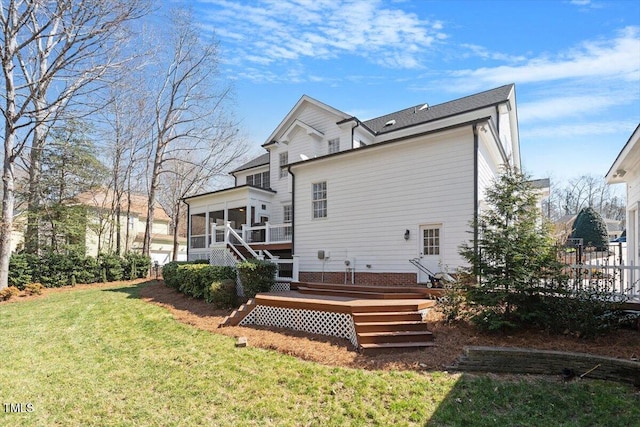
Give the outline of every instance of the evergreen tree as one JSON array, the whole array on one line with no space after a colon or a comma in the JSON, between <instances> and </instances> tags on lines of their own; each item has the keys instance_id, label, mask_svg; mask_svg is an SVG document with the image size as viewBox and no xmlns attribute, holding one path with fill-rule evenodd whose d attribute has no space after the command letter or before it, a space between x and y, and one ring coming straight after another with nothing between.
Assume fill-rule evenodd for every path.
<instances>
[{"instance_id":1,"label":"evergreen tree","mask_svg":"<svg viewBox=\"0 0 640 427\"><path fill-rule=\"evenodd\" d=\"M581 238L585 247L594 247L599 251L603 251L608 249L608 233L606 225L600 214L596 210L591 207L587 207L582 209L574 221L570 238L576 239Z\"/></svg>"},{"instance_id":2,"label":"evergreen tree","mask_svg":"<svg viewBox=\"0 0 640 427\"><path fill-rule=\"evenodd\" d=\"M466 271L471 277L481 279L467 291L467 301L475 314L471 319L484 328L495 330L527 324L543 325L547 323L549 314L539 303L547 295L556 295L564 291L559 279L561 267L556 258L556 250L548 225L543 219L537 205L537 197L526 176L510 167L504 171L487 190L485 201L488 207L472 225L477 228L477 242L462 245L459 252L471 265Z\"/></svg>"},{"instance_id":3,"label":"evergreen tree","mask_svg":"<svg viewBox=\"0 0 640 427\"><path fill-rule=\"evenodd\" d=\"M53 129L51 140L43 151L42 158L42 173L41 178L42 198L45 202L39 209L40 238L43 249L59 253L66 253L70 251L78 251L84 255L86 228L86 209L74 202L74 198L82 193L98 187L106 175L106 169L97 158L95 144L87 137L88 129L83 123L74 120L66 123L64 127Z\"/></svg>"}]
</instances>

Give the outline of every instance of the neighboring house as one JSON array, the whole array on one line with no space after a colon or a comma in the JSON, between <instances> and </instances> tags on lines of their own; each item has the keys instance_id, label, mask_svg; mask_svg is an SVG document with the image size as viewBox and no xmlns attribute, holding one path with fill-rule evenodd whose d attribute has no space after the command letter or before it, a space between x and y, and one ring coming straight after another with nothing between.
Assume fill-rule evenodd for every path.
<instances>
[{"instance_id":1,"label":"neighboring house","mask_svg":"<svg viewBox=\"0 0 640 427\"><path fill-rule=\"evenodd\" d=\"M185 198L189 208L189 259L224 260L221 251L231 251L238 256L246 256L250 249L260 256L296 259L299 280L378 285L407 285L429 282L429 272L454 271L465 262L458 253L459 245L474 239L470 223L482 208L485 191L506 163L521 167L514 84L505 86L437 105L422 104L376 118L363 121L305 95L300 99L263 144L265 153L232 172L235 179L235 187Z\"/></svg>"},{"instance_id":2,"label":"neighboring house","mask_svg":"<svg viewBox=\"0 0 640 427\"><path fill-rule=\"evenodd\" d=\"M608 184L626 183L626 198L627 202L626 213L626 233L628 263L636 266L640 266L640 156L640 124L639 124L613 163L606 175Z\"/></svg>"},{"instance_id":3,"label":"neighboring house","mask_svg":"<svg viewBox=\"0 0 640 427\"><path fill-rule=\"evenodd\" d=\"M115 251L117 247L117 236L119 228L121 252L130 251L142 251L144 235L147 219L147 197L140 194L132 194L130 198L130 205L127 196L123 196L122 209L116 222L112 216L113 192L102 191L86 192L76 197L77 202L87 207L86 255L96 256L98 252ZM172 260L173 254L173 235L170 228L170 218L161 206L156 206L154 213L150 250L152 262L156 261L162 265ZM179 237L179 247L178 260L186 260L186 237Z\"/></svg>"}]
</instances>

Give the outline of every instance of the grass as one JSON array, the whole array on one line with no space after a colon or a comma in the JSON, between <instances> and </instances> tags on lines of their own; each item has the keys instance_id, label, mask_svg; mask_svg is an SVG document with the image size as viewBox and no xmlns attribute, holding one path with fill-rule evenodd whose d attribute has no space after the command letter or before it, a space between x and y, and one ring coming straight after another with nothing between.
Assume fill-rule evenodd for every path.
<instances>
[{"instance_id":1,"label":"grass","mask_svg":"<svg viewBox=\"0 0 640 427\"><path fill-rule=\"evenodd\" d=\"M0 426L63 426L110 425L124 426L257 425L263 426L336 425L569 425L633 425L640 417L640 398L633 388L614 383L586 381L565 384L559 381L527 378L511 380L437 372L400 372L370 371L328 367L257 348L235 348L233 339L203 331L175 321L167 310L138 300L138 286L121 286L111 289L92 289L50 294L44 298L0 306ZM33 412L6 412L7 404L32 404Z\"/></svg>"}]
</instances>

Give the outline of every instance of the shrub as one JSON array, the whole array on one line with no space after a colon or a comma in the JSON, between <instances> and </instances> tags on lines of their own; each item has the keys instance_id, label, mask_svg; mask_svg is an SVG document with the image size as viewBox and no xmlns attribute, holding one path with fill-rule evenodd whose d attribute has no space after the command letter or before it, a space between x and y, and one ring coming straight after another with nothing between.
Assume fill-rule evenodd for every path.
<instances>
[{"instance_id":1,"label":"shrub","mask_svg":"<svg viewBox=\"0 0 640 427\"><path fill-rule=\"evenodd\" d=\"M39 267L39 274L37 277L33 277L34 281L38 281L46 287L59 287L69 285L71 282L71 277L73 273L74 266L72 261L68 256L55 253L47 253L40 258Z\"/></svg>"},{"instance_id":2,"label":"shrub","mask_svg":"<svg viewBox=\"0 0 640 427\"><path fill-rule=\"evenodd\" d=\"M608 233L606 225L600 214L591 207L581 209L572 226L571 238L582 238L585 247L594 247L599 251L604 251L608 249Z\"/></svg>"},{"instance_id":3,"label":"shrub","mask_svg":"<svg viewBox=\"0 0 640 427\"><path fill-rule=\"evenodd\" d=\"M212 304L217 308L224 309L229 308L233 308L237 306L237 299L236 284L234 280L230 279L226 279L221 282L214 282L205 288L204 297L205 301Z\"/></svg>"},{"instance_id":4,"label":"shrub","mask_svg":"<svg viewBox=\"0 0 640 427\"><path fill-rule=\"evenodd\" d=\"M0 291L0 301L6 301L10 299L15 296L19 295L20 291L17 287L13 286L10 286L6 288L1 290Z\"/></svg>"},{"instance_id":5,"label":"shrub","mask_svg":"<svg viewBox=\"0 0 640 427\"><path fill-rule=\"evenodd\" d=\"M127 252L124 256L122 263L124 280L130 280L147 277L148 274L151 267L151 258L140 253L134 252Z\"/></svg>"},{"instance_id":6,"label":"shrub","mask_svg":"<svg viewBox=\"0 0 640 427\"><path fill-rule=\"evenodd\" d=\"M23 290L27 284L32 283L32 269L29 260L30 255L22 253L13 253L10 258L9 264L8 281L9 286L14 286L21 290Z\"/></svg>"},{"instance_id":7,"label":"shrub","mask_svg":"<svg viewBox=\"0 0 640 427\"><path fill-rule=\"evenodd\" d=\"M38 295L42 294L44 287L41 283L35 282L36 283L31 283L26 285L24 290L27 295Z\"/></svg>"},{"instance_id":8,"label":"shrub","mask_svg":"<svg viewBox=\"0 0 640 427\"><path fill-rule=\"evenodd\" d=\"M232 267L213 266L206 264L197 263L191 264L180 265L177 270L177 279L179 283L178 290L185 294L194 298L204 298L205 293L205 289L209 287L211 283L220 281L226 279L233 279L237 275Z\"/></svg>"},{"instance_id":9,"label":"shrub","mask_svg":"<svg viewBox=\"0 0 640 427\"><path fill-rule=\"evenodd\" d=\"M170 287L175 289L179 289L179 283L177 279L177 270L180 265L186 264L186 262L179 262L173 261L168 263L163 266L163 279L165 284Z\"/></svg>"},{"instance_id":10,"label":"shrub","mask_svg":"<svg viewBox=\"0 0 640 427\"><path fill-rule=\"evenodd\" d=\"M109 282L114 281L118 281L123 279L123 273L122 260L119 255L111 254L100 254L98 257L98 262L100 266L104 269L104 278Z\"/></svg>"},{"instance_id":11,"label":"shrub","mask_svg":"<svg viewBox=\"0 0 640 427\"><path fill-rule=\"evenodd\" d=\"M186 295L196 298L205 298L211 284L221 282L227 279L235 281L236 273L234 267L213 266L200 262L169 262L163 266L163 278L166 285L178 290Z\"/></svg>"},{"instance_id":12,"label":"shrub","mask_svg":"<svg viewBox=\"0 0 640 427\"><path fill-rule=\"evenodd\" d=\"M277 271L277 265L268 261L252 259L237 264L238 275L242 284L245 298L253 298L257 293L264 292L268 292L275 283L275 275Z\"/></svg>"}]
</instances>

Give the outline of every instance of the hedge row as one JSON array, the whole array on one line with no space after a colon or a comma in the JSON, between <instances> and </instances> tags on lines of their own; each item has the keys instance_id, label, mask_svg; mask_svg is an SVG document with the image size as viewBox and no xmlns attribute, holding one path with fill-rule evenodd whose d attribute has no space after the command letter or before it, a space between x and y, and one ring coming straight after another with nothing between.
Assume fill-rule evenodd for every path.
<instances>
[{"instance_id":1,"label":"hedge row","mask_svg":"<svg viewBox=\"0 0 640 427\"><path fill-rule=\"evenodd\" d=\"M163 279L167 285L191 297L204 299L219 308L231 308L237 305L237 296L235 284L236 278L236 270L243 287L244 297L253 298L256 293L269 291L275 282L275 275L278 267L271 262L252 259L238 264L234 267L208 266L207 261L185 262L172 262L163 266Z\"/></svg>"},{"instance_id":2,"label":"hedge row","mask_svg":"<svg viewBox=\"0 0 640 427\"><path fill-rule=\"evenodd\" d=\"M191 297L205 300L218 308L232 308L236 306L237 300L235 283L236 277L236 272L234 267L211 266L205 262L171 262L163 266L162 274L165 284Z\"/></svg>"},{"instance_id":3,"label":"hedge row","mask_svg":"<svg viewBox=\"0 0 640 427\"><path fill-rule=\"evenodd\" d=\"M150 258L137 253L127 253L122 257L112 254L101 254L96 258L73 253L67 255L53 254L47 254L40 257L34 255L21 253L13 253L10 259L9 272L9 285L22 290L30 283L40 283L46 287L58 287L80 283L111 282L109 281L128 280L147 277L151 264Z\"/></svg>"}]
</instances>

